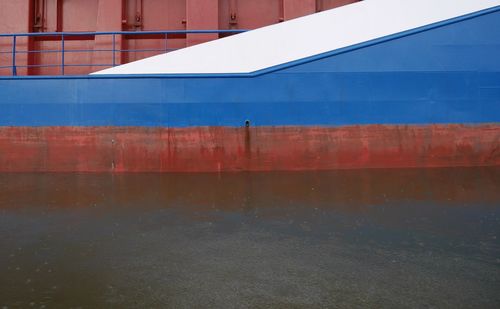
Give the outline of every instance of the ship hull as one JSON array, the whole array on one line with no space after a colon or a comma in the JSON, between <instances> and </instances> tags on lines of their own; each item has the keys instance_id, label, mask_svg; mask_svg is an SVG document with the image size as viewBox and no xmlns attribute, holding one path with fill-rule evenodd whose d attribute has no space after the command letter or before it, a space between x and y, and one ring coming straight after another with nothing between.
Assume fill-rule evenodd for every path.
<instances>
[{"instance_id":1,"label":"ship hull","mask_svg":"<svg viewBox=\"0 0 500 309\"><path fill-rule=\"evenodd\" d=\"M138 75L66 77L16 77L0 79L0 171L61 171L96 172L107 171L126 172L130 171L187 172L336 169L353 168L424 167L500 165L500 18L499 7L487 11L321 55L247 74Z\"/></svg>"}]
</instances>

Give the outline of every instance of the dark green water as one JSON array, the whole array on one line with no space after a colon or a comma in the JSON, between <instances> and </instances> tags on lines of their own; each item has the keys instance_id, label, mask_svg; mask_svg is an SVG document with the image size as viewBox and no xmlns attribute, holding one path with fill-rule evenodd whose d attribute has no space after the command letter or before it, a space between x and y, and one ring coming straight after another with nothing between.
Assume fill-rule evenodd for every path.
<instances>
[{"instance_id":1,"label":"dark green water","mask_svg":"<svg viewBox=\"0 0 500 309\"><path fill-rule=\"evenodd\" d=\"M375 170L295 173L180 174L172 175L146 174L105 175L101 174L0 174L0 308L295 308L391 307L395 308L448 307L500 308L500 168L456 168L417 170Z\"/></svg>"}]
</instances>

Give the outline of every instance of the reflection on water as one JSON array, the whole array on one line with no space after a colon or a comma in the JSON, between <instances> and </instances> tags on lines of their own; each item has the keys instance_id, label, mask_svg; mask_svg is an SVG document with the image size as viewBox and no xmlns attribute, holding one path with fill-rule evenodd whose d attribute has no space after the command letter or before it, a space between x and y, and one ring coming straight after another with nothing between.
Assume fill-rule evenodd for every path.
<instances>
[{"instance_id":1,"label":"reflection on water","mask_svg":"<svg viewBox=\"0 0 500 309\"><path fill-rule=\"evenodd\" d=\"M132 307L315 307L336 306L451 307L460 306L499 307L500 301L500 168L456 168L452 169L365 170L324 172L199 174L0 174L0 307L96 307L109 306Z\"/></svg>"}]
</instances>

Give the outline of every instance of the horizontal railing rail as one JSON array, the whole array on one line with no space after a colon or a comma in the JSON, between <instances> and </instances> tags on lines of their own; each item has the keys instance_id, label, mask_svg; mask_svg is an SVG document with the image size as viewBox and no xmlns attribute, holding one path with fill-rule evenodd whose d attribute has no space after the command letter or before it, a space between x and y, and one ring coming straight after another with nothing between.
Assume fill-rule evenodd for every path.
<instances>
[{"instance_id":1,"label":"horizontal railing rail","mask_svg":"<svg viewBox=\"0 0 500 309\"><path fill-rule=\"evenodd\" d=\"M117 62L117 53L148 52L167 52L179 49L177 48L168 48L168 41L170 36L175 38L187 36L189 34L207 34L230 35L244 32L247 30L169 30L167 31L116 31L94 32L46 32L22 33L0 34L0 39L5 38L10 38L10 50L0 50L0 56L5 55L11 55L10 64L4 65L0 64L0 69L10 69L13 76L17 75L17 69L44 68L60 68L60 75L65 75L65 67L113 67L122 64ZM97 53L107 52L111 53L111 63L66 63L66 54L71 53ZM109 36L111 39L111 48L85 49L68 49L65 43L68 41L81 40L93 40L98 36ZM117 47L117 37L129 39L158 39L164 42L162 48L143 48L133 49ZM36 40L60 41L60 49L36 50L30 50L28 45L22 44L28 46L25 50L18 50L19 38L32 38ZM61 53L59 63L43 64L18 64L17 54L32 55Z\"/></svg>"}]
</instances>

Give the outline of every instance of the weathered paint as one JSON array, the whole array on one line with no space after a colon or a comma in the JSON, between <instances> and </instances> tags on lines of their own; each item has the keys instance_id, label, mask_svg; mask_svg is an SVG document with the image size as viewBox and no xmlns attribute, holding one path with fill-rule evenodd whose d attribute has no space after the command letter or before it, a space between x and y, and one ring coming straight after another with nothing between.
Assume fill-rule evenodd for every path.
<instances>
[{"instance_id":1,"label":"weathered paint","mask_svg":"<svg viewBox=\"0 0 500 309\"><path fill-rule=\"evenodd\" d=\"M321 170L367 168L474 166L500 165L500 125L464 126L460 125L406 126L369 125L332 128L324 127L245 127L239 128L223 127L159 128L129 127L0 127L0 172L203 172L238 171L305 170Z\"/></svg>"}]
</instances>

